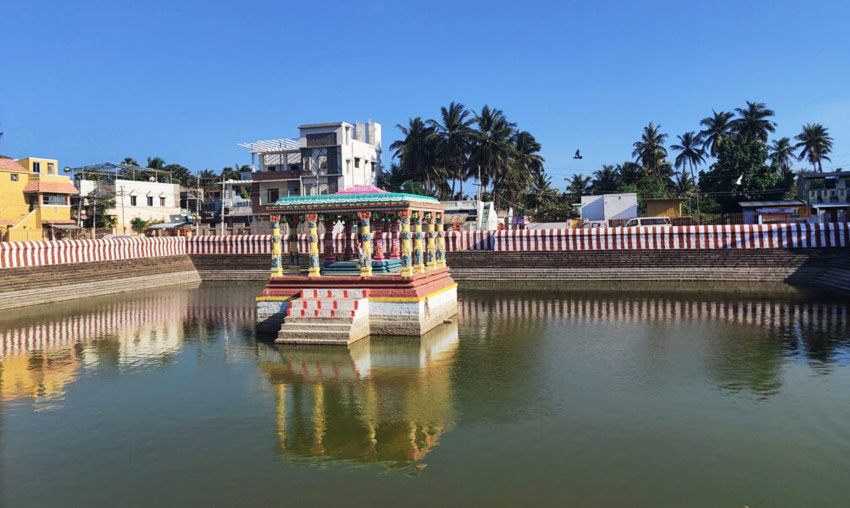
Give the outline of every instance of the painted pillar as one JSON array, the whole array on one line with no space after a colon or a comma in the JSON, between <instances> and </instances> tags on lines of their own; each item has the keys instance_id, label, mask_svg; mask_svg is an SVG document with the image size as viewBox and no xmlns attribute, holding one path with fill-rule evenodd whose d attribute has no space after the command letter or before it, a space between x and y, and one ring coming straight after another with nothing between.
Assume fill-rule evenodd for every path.
<instances>
[{"instance_id":1,"label":"painted pillar","mask_svg":"<svg viewBox=\"0 0 850 508\"><path fill-rule=\"evenodd\" d=\"M413 259L414 273L423 273L425 269L423 254L423 247L422 216L422 212L414 211L412 220L414 227L414 231L413 236L414 240L413 245Z\"/></svg>"},{"instance_id":2,"label":"painted pillar","mask_svg":"<svg viewBox=\"0 0 850 508\"><path fill-rule=\"evenodd\" d=\"M373 237L374 243L374 254L373 259L377 261L384 261L384 242L383 238L384 228L384 224L383 219L379 219L374 222L374 233Z\"/></svg>"},{"instance_id":3,"label":"painted pillar","mask_svg":"<svg viewBox=\"0 0 850 508\"><path fill-rule=\"evenodd\" d=\"M344 233L345 237L344 242L345 247L344 254L344 261L351 261L357 259L354 252L352 244L352 234L353 226L354 222L350 219L346 219L344 222Z\"/></svg>"},{"instance_id":4,"label":"painted pillar","mask_svg":"<svg viewBox=\"0 0 850 508\"><path fill-rule=\"evenodd\" d=\"M413 275L411 236L410 228L411 210L403 210L399 212L399 218L401 230L400 235L400 248L401 270L400 275L408 277Z\"/></svg>"},{"instance_id":5,"label":"painted pillar","mask_svg":"<svg viewBox=\"0 0 850 508\"><path fill-rule=\"evenodd\" d=\"M326 218L323 222L325 228L324 243L325 252L324 257L324 263L332 263L336 261L336 257L334 248L333 233L335 224L335 220Z\"/></svg>"},{"instance_id":6,"label":"painted pillar","mask_svg":"<svg viewBox=\"0 0 850 508\"><path fill-rule=\"evenodd\" d=\"M442 212L437 212L435 220L436 232L436 247L435 251L436 259L436 267L439 268L446 267L445 254L446 250L445 245L444 218Z\"/></svg>"},{"instance_id":7,"label":"painted pillar","mask_svg":"<svg viewBox=\"0 0 850 508\"><path fill-rule=\"evenodd\" d=\"M283 276L282 261L282 249L280 223L281 215L270 215L271 227L271 264L270 277L279 277Z\"/></svg>"},{"instance_id":8,"label":"painted pillar","mask_svg":"<svg viewBox=\"0 0 850 508\"><path fill-rule=\"evenodd\" d=\"M290 271L295 275L300 275L299 258L298 225L299 218L293 217L289 222L289 242L290 250L289 254L290 264Z\"/></svg>"},{"instance_id":9,"label":"painted pillar","mask_svg":"<svg viewBox=\"0 0 850 508\"><path fill-rule=\"evenodd\" d=\"M427 227L426 228L426 267L428 270L432 270L436 268L436 259L435 255L436 237L433 212L428 212L425 214Z\"/></svg>"},{"instance_id":10,"label":"painted pillar","mask_svg":"<svg viewBox=\"0 0 850 508\"><path fill-rule=\"evenodd\" d=\"M372 252L370 226L371 212L357 212L357 216L359 220L359 239L360 243L359 252L359 260L358 264L360 268L360 276L372 276Z\"/></svg>"},{"instance_id":11,"label":"painted pillar","mask_svg":"<svg viewBox=\"0 0 850 508\"><path fill-rule=\"evenodd\" d=\"M309 257L308 268L308 277L320 277L319 241L317 228L318 214L312 213L305 215L308 227L308 253Z\"/></svg>"},{"instance_id":12,"label":"painted pillar","mask_svg":"<svg viewBox=\"0 0 850 508\"><path fill-rule=\"evenodd\" d=\"M399 229L399 220L395 219L391 220L390 232L391 242L391 250L390 259L400 259Z\"/></svg>"}]
</instances>

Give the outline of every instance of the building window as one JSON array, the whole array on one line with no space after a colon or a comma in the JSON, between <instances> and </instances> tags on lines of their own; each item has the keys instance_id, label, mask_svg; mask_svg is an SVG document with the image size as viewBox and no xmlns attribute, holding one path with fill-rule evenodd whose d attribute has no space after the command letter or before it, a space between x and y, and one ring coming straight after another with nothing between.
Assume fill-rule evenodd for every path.
<instances>
[{"instance_id":1,"label":"building window","mask_svg":"<svg viewBox=\"0 0 850 508\"><path fill-rule=\"evenodd\" d=\"M152 207L153 207L153 197L151 196L147 196L147 206Z\"/></svg>"},{"instance_id":2,"label":"building window","mask_svg":"<svg viewBox=\"0 0 850 508\"><path fill-rule=\"evenodd\" d=\"M47 165L48 173L50 174L54 174L55 170L54 165L53 163L48 163Z\"/></svg>"},{"instance_id":3,"label":"building window","mask_svg":"<svg viewBox=\"0 0 850 508\"><path fill-rule=\"evenodd\" d=\"M267 169L268 171L273 172L277 170L277 167L274 165L270 165L272 166L268 166Z\"/></svg>"},{"instance_id":4,"label":"building window","mask_svg":"<svg viewBox=\"0 0 850 508\"><path fill-rule=\"evenodd\" d=\"M137 196L130 196L130 205L133 206L137 206Z\"/></svg>"},{"instance_id":5,"label":"building window","mask_svg":"<svg viewBox=\"0 0 850 508\"><path fill-rule=\"evenodd\" d=\"M165 197L161 197L159 198L160 202L160 206L162 207L165 207L166 205L166 199Z\"/></svg>"},{"instance_id":6,"label":"building window","mask_svg":"<svg viewBox=\"0 0 850 508\"><path fill-rule=\"evenodd\" d=\"M354 161L354 166L355 168L359 168L360 166L360 158L355 158Z\"/></svg>"},{"instance_id":7,"label":"building window","mask_svg":"<svg viewBox=\"0 0 850 508\"><path fill-rule=\"evenodd\" d=\"M18 181L19 175L15 174L10 174L11 181L16 182Z\"/></svg>"},{"instance_id":8,"label":"building window","mask_svg":"<svg viewBox=\"0 0 850 508\"><path fill-rule=\"evenodd\" d=\"M67 204L66 196L62 194L42 194L42 204L50 206L59 206Z\"/></svg>"},{"instance_id":9,"label":"building window","mask_svg":"<svg viewBox=\"0 0 850 508\"><path fill-rule=\"evenodd\" d=\"M275 188L273 189L268 189L267 192L267 203L275 203L279 198L279 189Z\"/></svg>"},{"instance_id":10,"label":"building window","mask_svg":"<svg viewBox=\"0 0 850 508\"><path fill-rule=\"evenodd\" d=\"M32 167L32 171L36 173L40 173L40 162L33 162Z\"/></svg>"}]
</instances>

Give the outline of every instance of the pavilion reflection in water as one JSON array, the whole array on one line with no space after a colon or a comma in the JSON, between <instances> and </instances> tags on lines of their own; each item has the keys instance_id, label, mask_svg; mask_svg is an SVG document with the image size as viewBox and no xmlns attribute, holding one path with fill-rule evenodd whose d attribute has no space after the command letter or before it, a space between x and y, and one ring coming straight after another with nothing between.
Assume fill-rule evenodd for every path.
<instances>
[{"instance_id":1,"label":"pavilion reflection in water","mask_svg":"<svg viewBox=\"0 0 850 508\"><path fill-rule=\"evenodd\" d=\"M437 445L441 436L452 428L454 419L451 368L458 343L457 323L439 326L420 338L404 337L368 338L344 348L329 348L318 346L277 346L258 344L261 368L274 388L277 406L277 440L279 452L289 460L344 460L356 462L387 462L392 467L404 467L420 460Z\"/></svg>"}]
</instances>

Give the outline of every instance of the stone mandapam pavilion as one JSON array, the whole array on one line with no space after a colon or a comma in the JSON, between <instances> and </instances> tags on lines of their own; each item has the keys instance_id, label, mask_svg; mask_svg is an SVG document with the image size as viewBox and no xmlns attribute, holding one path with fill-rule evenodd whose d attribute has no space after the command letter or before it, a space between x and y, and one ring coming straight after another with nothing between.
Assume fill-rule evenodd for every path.
<instances>
[{"instance_id":1,"label":"stone mandapam pavilion","mask_svg":"<svg viewBox=\"0 0 850 508\"><path fill-rule=\"evenodd\" d=\"M372 187L359 187L332 195L284 197L270 207L272 226L272 265L269 279L257 302L258 330L278 332L276 342L307 344L348 344L369 335L421 335L457 315L456 286L446 265L443 207L435 198L403 193L391 193ZM288 273L284 273L281 224L287 224L290 249ZM336 252L333 231L338 223L343 223L346 241L343 252ZM307 252L299 252L298 226L305 223L307 231ZM298 261L301 254L307 254L306 271ZM319 222L324 224L324 239L319 239ZM320 256L319 241L324 241L324 255Z\"/></svg>"}]
</instances>

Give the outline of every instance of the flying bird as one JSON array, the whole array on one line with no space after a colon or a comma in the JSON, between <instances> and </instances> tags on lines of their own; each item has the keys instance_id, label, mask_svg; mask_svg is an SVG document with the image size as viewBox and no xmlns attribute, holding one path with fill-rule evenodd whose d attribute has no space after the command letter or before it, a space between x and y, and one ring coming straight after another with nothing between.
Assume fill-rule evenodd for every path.
<instances>
[{"instance_id":1,"label":"flying bird","mask_svg":"<svg viewBox=\"0 0 850 508\"><path fill-rule=\"evenodd\" d=\"M576 159L581 159L583 158L580 152L581 151L577 149L573 158Z\"/></svg>"}]
</instances>

